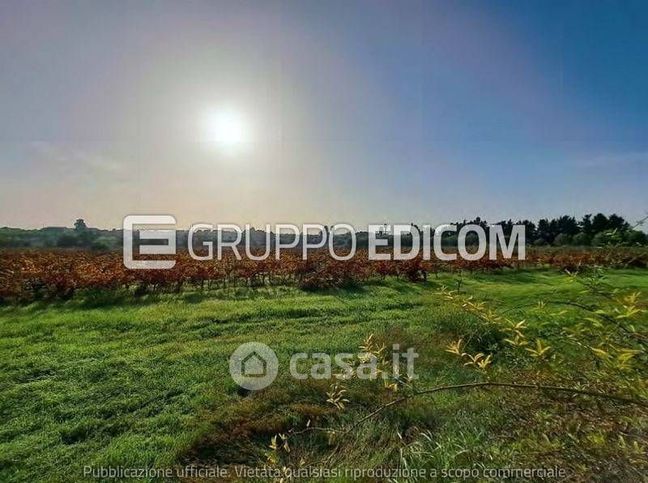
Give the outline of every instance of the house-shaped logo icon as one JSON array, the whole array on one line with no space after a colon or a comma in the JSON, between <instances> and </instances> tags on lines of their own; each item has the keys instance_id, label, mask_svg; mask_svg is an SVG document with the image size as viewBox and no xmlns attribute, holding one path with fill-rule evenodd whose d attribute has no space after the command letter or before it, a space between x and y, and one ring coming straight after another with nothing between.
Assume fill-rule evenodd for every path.
<instances>
[{"instance_id":1,"label":"house-shaped logo icon","mask_svg":"<svg viewBox=\"0 0 648 483\"><path fill-rule=\"evenodd\" d=\"M255 351L253 351L244 358L241 362L241 372L243 376L248 377L265 377L267 370L267 363L265 359Z\"/></svg>"},{"instance_id":2,"label":"house-shaped logo icon","mask_svg":"<svg viewBox=\"0 0 648 483\"><path fill-rule=\"evenodd\" d=\"M235 382L242 388L252 391L263 389L273 382L277 375L279 363L275 352L265 344L257 342L250 342L239 345L229 358L229 364L230 374Z\"/></svg>"}]
</instances>

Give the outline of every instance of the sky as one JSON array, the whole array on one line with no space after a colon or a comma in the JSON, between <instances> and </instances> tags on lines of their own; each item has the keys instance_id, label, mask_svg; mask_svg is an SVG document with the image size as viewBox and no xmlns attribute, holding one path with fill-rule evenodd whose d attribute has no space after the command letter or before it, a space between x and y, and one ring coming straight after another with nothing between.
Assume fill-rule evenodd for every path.
<instances>
[{"instance_id":1,"label":"sky","mask_svg":"<svg viewBox=\"0 0 648 483\"><path fill-rule=\"evenodd\" d=\"M173 214L181 226L199 222L252 224L279 223L441 223L479 216L490 221L617 212L633 222L648 214L648 4L644 1L334 1L29 1L7 0L0 3L0 227L70 226L80 217L91 227L118 228L127 214ZM212 118L229 112L243 140L233 147L216 140Z\"/></svg>"}]
</instances>

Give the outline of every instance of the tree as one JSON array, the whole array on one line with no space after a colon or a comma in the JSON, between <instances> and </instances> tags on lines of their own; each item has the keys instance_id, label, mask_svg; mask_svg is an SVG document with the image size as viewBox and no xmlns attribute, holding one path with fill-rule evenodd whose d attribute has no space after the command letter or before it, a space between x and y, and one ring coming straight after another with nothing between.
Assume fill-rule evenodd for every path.
<instances>
[{"instance_id":1,"label":"tree","mask_svg":"<svg viewBox=\"0 0 648 483\"><path fill-rule=\"evenodd\" d=\"M557 228L557 234L561 234L573 236L579 232L579 227L577 222L575 218L570 216L565 215L560 217L556 222Z\"/></svg>"},{"instance_id":2,"label":"tree","mask_svg":"<svg viewBox=\"0 0 648 483\"><path fill-rule=\"evenodd\" d=\"M591 237L587 233L583 232L577 234L573 237L572 244L578 246L586 246L590 245L591 241Z\"/></svg>"},{"instance_id":3,"label":"tree","mask_svg":"<svg viewBox=\"0 0 648 483\"><path fill-rule=\"evenodd\" d=\"M643 232L636 230L630 230L625 233L624 237L626 242L630 245L646 245L648 242L648 236Z\"/></svg>"},{"instance_id":4,"label":"tree","mask_svg":"<svg viewBox=\"0 0 648 483\"><path fill-rule=\"evenodd\" d=\"M94 241L98 236L97 229L89 229L83 219L80 218L75 221L74 226L75 233L78 240L78 245L85 247L90 247Z\"/></svg>"},{"instance_id":5,"label":"tree","mask_svg":"<svg viewBox=\"0 0 648 483\"><path fill-rule=\"evenodd\" d=\"M559 233L555 238L553 243L555 244L553 245L559 246L568 245L572 243L572 236L568 234L564 233Z\"/></svg>"},{"instance_id":6,"label":"tree","mask_svg":"<svg viewBox=\"0 0 648 483\"><path fill-rule=\"evenodd\" d=\"M542 240L546 243L549 243L553 241L553 236L551 232L550 222L546 219L542 219L538 221L537 232L537 237Z\"/></svg>"},{"instance_id":7,"label":"tree","mask_svg":"<svg viewBox=\"0 0 648 483\"><path fill-rule=\"evenodd\" d=\"M85 232L87 230L87 226L84 220L80 218L75 221L74 226L75 231L79 233Z\"/></svg>"},{"instance_id":8,"label":"tree","mask_svg":"<svg viewBox=\"0 0 648 483\"><path fill-rule=\"evenodd\" d=\"M601 213L597 213L594 217L592 221L592 233L597 234L607 230L608 226L608 220L606 216Z\"/></svg>"},{"instance_id":9,"label":"tree","mask_svg":"<svg viewBox=\"0 0 648 483\"><path fill-rule=\"evenodd\" d=\"M589 237L590 239L593 234L592 223L592 215L590 214L586 214L583 218L581 222L579 224L580 227L582 232Z\"/></svg>"},{"instance_id":10,"label":"tree","mask_svg":"<svg viewBox=\"0 0 648 483\"><path fill-rule=\"evenodd\" d=\"M592 241L592 246L619 245L623 243L623 239L622 235L619 231L615 230L606 230L595 235Z\"/></svg>"},{"instance_id":11,"label":"tree","mask_svg":"<svg viewBox=\"0 0 648 483\"><path fill-rule=\"evenodd\" d=\"M77 246L79 242L78 238L74 235L70 233L71 234L64 234L59 237L57 241L57 247L68 248Z\"/></svg>"},{"instance_id":12,"label":"tree","mask_svg":"<svg viewBox=\"0 0 648 483\"><path fill-rule=\"evenodd\" d=\"M517 223L522 224L525 226L525 232L527 243L532 242L536 239L537 235L536 225L532 222L528 220L524 220L520 222Z\"/></svg>"},{"instance_id":13,"label":"tree","mask_svg":"<svg viewBox=\"0 0 648 483\"><path fill-rule=\"evenodd\" d=\"M613 214L609 216L608 222L607 229L613 230L624 231L628 230L630 228L629 224L625 221L623 217Z\"/></svg>"}]
</instances>

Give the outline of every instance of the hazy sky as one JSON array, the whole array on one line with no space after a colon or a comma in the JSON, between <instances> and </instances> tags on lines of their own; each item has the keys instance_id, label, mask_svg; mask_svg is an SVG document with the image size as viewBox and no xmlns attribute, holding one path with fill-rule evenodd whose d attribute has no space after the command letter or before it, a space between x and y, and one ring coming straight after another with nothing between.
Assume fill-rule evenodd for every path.
<instances>
[{"instance_id":1,"label":"hazy sky","mask_svg":"<svg viewBox=\"0 0 648 483\"><path fill-rule=\"evenodd\" d=\"M491 221L604 211L638 219L648 211L648 4L644 1L357 1L32 1L6 0L0 3L0 226L70 225L80 216L91 226L118 227L124 215L136 213L171 213L184 225L200 221L250 223L301 222L442 222L480 215ZM249 142L233 152L206 139L206 117L217 112L235 112Z\"/></svg>"}]
</instances>

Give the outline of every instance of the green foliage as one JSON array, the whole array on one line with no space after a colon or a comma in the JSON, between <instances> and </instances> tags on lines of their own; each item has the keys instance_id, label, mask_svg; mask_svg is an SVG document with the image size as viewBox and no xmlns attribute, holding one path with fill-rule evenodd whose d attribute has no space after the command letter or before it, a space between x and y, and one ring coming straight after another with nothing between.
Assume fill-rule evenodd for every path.
<instances>
[{"instance_id":1,"label":"green foliage","mask_svg":"<svg viewBox=\"0 0 648 483\"><path fill-rule=\"evenodd\" d=\"M555 238L553 244L557 246L560 246L572 244L573 240L573 239L572 235L564 233L559 233Z\"/></svg>"},{"instance_id":2,"label":"green foliage","mask_svg":"<svg viewBox=\"0 0 648 483\"><path fill-rule=\"evenodd\" d=\"M624 241L629 245L644 245L648 244L648 236L644 232L636 230L630 230L624 233Z\"/></svg>"},{"instance_id":3,"label":"green foliage","mask_svg":"<svg viewBox=\"0 0 648 483\"><path fill-rule=\"evenodd\" d=\"M573 237L572 242L572 244L576 246L589 246L591 242L591 238L590 234L583 232L579 233L578 233Z\"/></svg>"},{"instance_id":4,"label":"green foliage","mask_svg":"<svg viewBox=\"0 0 648 483\"><path fill-rule=\"evenodd\" d=\"M56 243L57 247L66 248L76 247L80 245L80 240L76 235L72 234L63 234L58 238Z\"/></svg>"}]
</instances>

